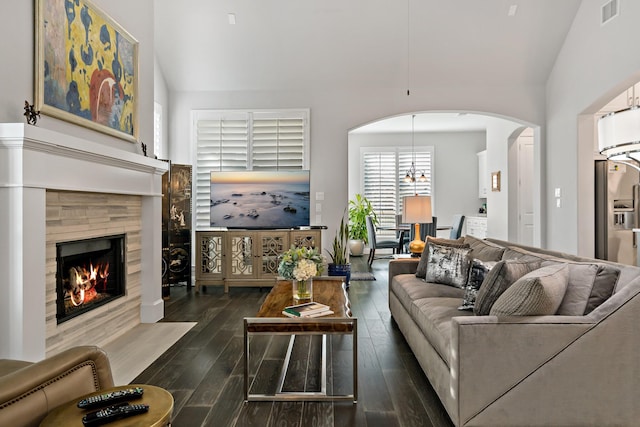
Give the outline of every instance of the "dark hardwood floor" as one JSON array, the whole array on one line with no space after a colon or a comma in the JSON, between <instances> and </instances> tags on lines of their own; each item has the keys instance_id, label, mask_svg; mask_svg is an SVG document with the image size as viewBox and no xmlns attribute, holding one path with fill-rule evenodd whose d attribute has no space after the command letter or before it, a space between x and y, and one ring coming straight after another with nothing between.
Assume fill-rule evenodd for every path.
<instances>
[{"instance_id":1,"label":"dark hardwood floor","mask_svg":"<svg viewBox=\"0 0 640 427\"><path fill-rule=\"evenodd\" d=\"M452 423L397 327L392 320L388 309L387 260L376 260L370 270L365 256L351 259L353 271L373 271L376 281L352 281L349 291L353 314L358 318L358 402L243 402L243 317L254 316L270 288L233 288L225 295L220 287L210 287L204 292L186 291L186 287L172 287L170 299L165 302L165 321L194 321L199 323L132 382L157 385L170 391L176 399L172 427L214 426L361 426L365 427L416 426L450 427ZM256 336L251 340L252 372L259 372L254 387L268 389L277 377L288 342L287 336ZM351 336L330 336L328 348L330 364L328 384L334 390L351 392ZM305 344L313 349L317 347L316 339L306 339L296 346Z\"/></svg>"}]
</instances>

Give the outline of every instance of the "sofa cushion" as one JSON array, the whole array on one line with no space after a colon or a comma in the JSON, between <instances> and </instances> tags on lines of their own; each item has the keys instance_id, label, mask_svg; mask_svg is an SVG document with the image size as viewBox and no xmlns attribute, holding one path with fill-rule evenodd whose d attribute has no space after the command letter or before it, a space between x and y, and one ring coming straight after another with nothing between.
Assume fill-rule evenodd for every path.
<instances>
[{"instance_id":1,"label":"sofa cushion","mask_svg":"<svg viewBox=\"0 0 640 427\"><path fill-rule=\"evenodd\" d=\"M451 333L451 317L468 316L474 315L468 311L460 311L456 308L460 305L460 298L451 298L439 297L437 298L425 298L414 301L410 314L429 342L448 366L450 365Z\"/></svg>"},{"instance_id":2,"label":"sofa cushion","mask_svg":"<svg viewBox=\"0 0 640 427\"><path fill-rule=\"evenodd\" d=\"M543 262L542 266L564 263L568 265L569 273L568 286L561 304L556 314L563 315L584 315L589 313L609 298L613 293L620 275L620 269L612 265L604 263L572 262L574 261L567 262L562 260L552 259Z\"/></svg>"},{"instance_id":3,"label":"sofa cushion","mask_svg":"<svg viewBox=\"0 0 640 427\"><path fill-rule=\"evenodd\" d=\"M531 252L521 248L514 246L510 246L505 249L503 255L502 260L518 260L526 262L535 261L543 261L554 258L553 256L544 254Z\"/></svg>"},{"instance_id":4,"label":"sofa cushion","mask_svg":"<svg viewBox=\"0 0 640 427\"><path fill-rule=\"evenodd\" d=\"M515 259L513 260L507 260L498 262L490 271L483 282L477 294L476 301L474 307L474 314L479 315L488 315L492 306L495 302L505 290L521 277L530 272L539 268L542 262L538 261L534 261L528 262Z\"/></svg>"},{"instance_id":5,"label":"sofa cushion","mask_svg":"<svg viewBox=\"0 0 640 427\"><path fill-rule=\"evenodd\" d=\"M469 245L472 250L470 256L481 261L500 261L506 248L485 240L479 239L470 235L466 235L464 238L464 243Z\"/></svg>"},{"instance_id":6,"label":"sofa cushion","mask_svg":"<svg viewBox=\"0 0 640 427\"><path fill-rule=\"evenodd\" d=\"M393 277L391 285L391 291L396 295L400 302L407 311L411 313L412 303L416 300L426 298L433 298L440 297L461 299L464 294L464 290L446 285L432 283L428 283L421 279L416 278L414 274L401 274Z\"/></svg>"},{"instance_id":7,"label":"sofa cushion","mask_svg":"<svg viewBox=\"0 0 640 427\"><path fill-rule=\"evenodd\" d=\"M431 236L427 236L427 240L415 273L416 277L421 278L425 280L428 261L428 249L431 244L435 243L443 246L460 247L465 247L463 240L463 238L453 240L449 239L439 238L435 238Z\"/></svg>"},{"instance_id":8,"label":"sofa cushion","mask_svg":"<svg viewBox=\"0 0 640 427\"><path fill-rule=\"evenodd\" d=\"M454 247L431 242L427 247L428 257L425 281L435 283L439 283L448 285L463 289L466 285L471 260L468 256L471 250L468 246L464 247Z\"/></svg>"},{"instance_id":9,"label":"sofa cushion","mask_svg":"<svg viewBox=\"0 0 640 427\"><path fill-rule=\"evenodd\" d=\"M465 291L462 304L458 309L461 310L472 310L475 304L477 293L488 272L497 263L494 261L483 261L474 258L471 263L467 283L465 286Z\"/></svg>"},{"instance_id":10,"label":"sofa cushion","mask_svg":"<svg viewBox=\"0 0 640 427\"><path fill-rule=\"evenodd\" d=\"M513 315L518 316L551 315L556 313L561 303L567 288L569 273L568 264L560 264L556 265L550 265L533 271L520 278L511 286L507 288L491 307L490 315L503 316Z\"/></svg>"}]
</instances>

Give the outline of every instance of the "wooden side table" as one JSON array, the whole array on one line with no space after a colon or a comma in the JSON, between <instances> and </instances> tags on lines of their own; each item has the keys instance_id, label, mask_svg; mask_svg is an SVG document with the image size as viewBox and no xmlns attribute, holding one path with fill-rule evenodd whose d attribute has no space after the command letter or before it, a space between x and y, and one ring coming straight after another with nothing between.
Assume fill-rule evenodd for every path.
<instances>
[{"instance_id":1,"label":"wooden side table","mask_svg":"<svg viewBox=\"0 0 640 427\"><path fill-rule=\"evenodd\" d=\"M143 384L131 384L103 390L83 396L77 398L55 409L41 422L40 427L74 426L72 425L82 426L82 418L86 413L94 411L82 410L77 407L77 402L83 398L119 390L136 387L140 387L145 390L141 398L131 400L129 404L145 404L149 405L149 410L147 413L133 416L121 419L108 424L109 427L158 427L170 425L174 402L173 396L166 390L155 386Z\"/></svg>"}]
</instances>

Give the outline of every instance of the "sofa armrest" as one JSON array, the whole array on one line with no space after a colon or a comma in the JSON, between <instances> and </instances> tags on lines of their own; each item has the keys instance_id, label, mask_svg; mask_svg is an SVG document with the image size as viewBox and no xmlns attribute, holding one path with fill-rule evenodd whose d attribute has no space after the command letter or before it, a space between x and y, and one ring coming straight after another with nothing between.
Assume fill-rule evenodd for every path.
<instances>
[{"instance_id":1,"label":"sofa armrest","mask_svg":"<svg viewBox=\"0 0 640 427\"><path fill-rule=\"evenodd\" d=\"M27 426L37 426L40 422L49 412L62 404L89 393L112 387L114 384L110 364L106 353L98 347L92 346L79 346L67 350L36 363L31 364L8 374L0 377L0 425Z\"/></svg>"},{"instance_id":2,"label":"sofa armrest","mask_svg":"<svg viewBox=\"0 0 640 427\"><path fill-rule=\"evenodd\" d=\"M520 317L468 316L452 318L451 333L450 371L452 380L451 392L460 402L459 421L463 425L495 401L563 351L581 336L594 327L596 323L590 316L542 316Z\"/></svg>"},{"instance_id":3,"label":"sofa armrest","mask_svg":"<svg viewBox=\"0 0 640 427\"><path fill-rule=\"evenodd\" d=\"M390 287L392 279L395 275L402 274L415 274L420 258L397 258L389 261L388 268L388 283Z\"/></svg>"}]
</instances>

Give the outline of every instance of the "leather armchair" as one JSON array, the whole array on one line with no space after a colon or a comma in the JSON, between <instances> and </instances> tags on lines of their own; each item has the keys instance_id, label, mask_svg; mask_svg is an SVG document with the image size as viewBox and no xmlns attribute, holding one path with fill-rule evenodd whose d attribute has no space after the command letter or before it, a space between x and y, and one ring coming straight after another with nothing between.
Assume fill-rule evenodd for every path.
<instances>
[{"instance_id":1,"label":"leather armchair","mask_svg":"<svg viewBox=\"0 0 640 427\"><path fill-rule=\"evenodd\" d=\"M0 359L0 426L27 427L38 426L50 411L63 404L86 394L115 386L107 354L100 348L93 346L78 346L36 363L5 359Z\"/></svg>"}]
</instances>

